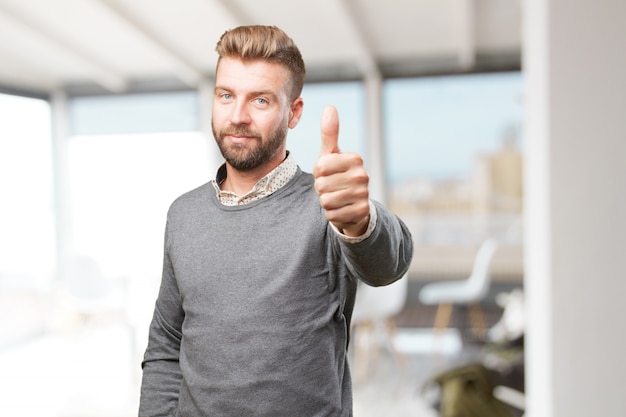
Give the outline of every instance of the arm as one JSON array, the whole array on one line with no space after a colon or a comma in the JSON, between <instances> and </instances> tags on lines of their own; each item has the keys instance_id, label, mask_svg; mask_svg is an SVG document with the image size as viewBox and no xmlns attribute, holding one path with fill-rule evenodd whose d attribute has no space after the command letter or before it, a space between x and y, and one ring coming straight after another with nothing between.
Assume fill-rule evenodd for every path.
<instances>
[{"instance_id":1,"label":"arm","mask_svg":"<svg viewBox=\"0 0 626 417\"><path fill-rule=\"evenodd\" d=\"M333 107L327 107L322 115L321 132L322 145L320 157L314 168L315 188L327 219L339 236L341 251L353 273L367 283L374 286L390 284L404 275L408 269L413 253L413 241L406 225L392 213L381 205L370 201L368 187L369 178L361 157L357 154L340 152L338 144L339 124L337 112Z\"/></svg>"},{"instance_id":2,"label":"arm","mask_svg":"<svg viewBox=\"0 0 626 417\"><path fill-rule=\"evenodd\" d=\"M184 316L181 301L172 266L166 249L164 258L163 273L161 285L149 331L149 340L142 364L143 373L139 413L139 417L174 416L177 409L179 392L182 376L179 361L182 323Z\"/></svg>"},{"instance_id":3,"label":"arm","mask_svg":"<svg viewBox=\"0 0 626 417\"><path fill-rule=\"evenodd\" d=\"M339 235L338 243L341 252L353 274L369 285L374 286L388 285L399 279L407 272L412 259L414 250L412 237L408 228L397 216L388 210L378 202L371 202L374 206L376 215L375 224L369 236L361 240L347 240Z\"/></svg>"}]
</instances>

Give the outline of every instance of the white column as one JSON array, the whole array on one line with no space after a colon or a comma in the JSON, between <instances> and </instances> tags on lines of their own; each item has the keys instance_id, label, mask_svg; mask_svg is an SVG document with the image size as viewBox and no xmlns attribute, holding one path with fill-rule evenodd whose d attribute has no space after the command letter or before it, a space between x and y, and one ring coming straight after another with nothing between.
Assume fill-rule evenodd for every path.
<instances>
[{"instance_id":1,"label":"white column","mask_svg":"<svg viewBox=\"0 0 626 417\"><path fill-rule=\"evenodd\" d=\"M216 144L213 136L211 127L212 111L212 104L214 88L214 80L204 79L198 84L199 116L199 130L205 135L208 142L210 167L209 165L209 175L213 176L222 160L221 154Z\"/></svg>"},{"instance_id":2,"label":"white column","mask_svg":"<svg viewBox=\"0 0 626 417\"><path fill-rule=\"evenodd\" d=\"M524 74L526 85L526 154L525 165L526 203L525 282L528 322L526 353L527 399L527 417L559 417L622 416L626 407L625 383L626 367L626 327L622 322L626 314L626 144L626 41L626 2L619 0L596 1L526 0L524 4Z\"/></svg>"},{"instance_id":3,"label":"white column","mask_svg":"<svg viewBox=\"0 0 626 417\"><path fill-rule=\"evenodd\" d=\"M367 167L370 178L369 188L370 192L370 198L385 204L387 203L386 188L385 153L383 139L382 87L382 76L376 72L371 72L365 75L364 83L366 93L367 109L366 113L367 123Z\"/></svg>"},{"instance_id":4,"label":"white column","mask_svg":"<svg viewBox=\"0 0 626 417\"><path fill-rule=\"evenodd\" d=\"M72 236L73 236L68 166L68 142L71 132L68 99L66 93L60 90L53 93L50 100L52 127L52 141L53 193L56 241L57 269L56 273L57 281L65 277L65 269L73 250Z\"/></svg>"}]
</instances>

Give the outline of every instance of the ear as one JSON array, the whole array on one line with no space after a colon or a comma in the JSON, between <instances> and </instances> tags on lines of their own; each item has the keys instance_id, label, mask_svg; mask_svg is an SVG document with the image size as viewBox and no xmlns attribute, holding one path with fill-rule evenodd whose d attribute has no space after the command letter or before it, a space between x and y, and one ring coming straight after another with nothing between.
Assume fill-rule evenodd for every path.
<instances>
[{"instance_id":1,"label":"ear","mask_svg":"<svg viewBox=\"0 0 626 417\"><path fill-rule=\"evenodd\" d=\"M302 114L303 108L304 103L301 97L293 101L290 107L290 115L289 119L288 126L291 129L295 128L299 122Z\"/></svg>"}]
</instances>

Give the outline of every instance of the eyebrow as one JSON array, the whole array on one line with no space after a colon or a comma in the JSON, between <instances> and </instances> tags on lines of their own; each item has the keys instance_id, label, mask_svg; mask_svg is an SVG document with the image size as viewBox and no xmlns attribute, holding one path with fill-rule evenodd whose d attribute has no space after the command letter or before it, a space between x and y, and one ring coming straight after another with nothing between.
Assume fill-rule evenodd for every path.
<instances>
[{"instance_id":1,"label":"eyebrow","mask_svg":"<svg viewBox=\"0 0 626 417\"><path fill-rule=\"evenodd\" d=\"M277 94L271 90L258 90L256 91L252 91L249 95L255 96L264 95L270 96L273 97L278 97L278 94ZM220 90L232 92L234 91L234 89L226 86L220 85L216 85L214 90L216 91Z\"/></svg>"},{"instance_id":2,"label":"eyebrow","mask_svg":"<svg viewBox=\"0 0 626 417\"><path fill-rule=\"evenodd\" d=\"M222 90L225 91L232 91L231 89L225 86L217 85L216 85L214 89L214 91Z\"/></svg>"}]
</instances>

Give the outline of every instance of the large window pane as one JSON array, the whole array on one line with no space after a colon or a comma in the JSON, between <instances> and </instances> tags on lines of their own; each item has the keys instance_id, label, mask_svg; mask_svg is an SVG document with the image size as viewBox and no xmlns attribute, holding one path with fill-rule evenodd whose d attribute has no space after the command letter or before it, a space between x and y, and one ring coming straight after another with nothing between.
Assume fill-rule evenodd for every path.
<instances>
[{"instance_id":1,"label":"large window pane","mask_svg":"<svg viewBox=\"0 0 626 417\"><path fill-rule=\"evenodd\" d=\"M72 99L70 108L72 115L72 132L77 135L117 134L154 132L171 132L196 130L198 126L198 99L194 91L182 92L154 93L100 96L79 97Z\"/></svg>"},{"instance_id":2,"label":"large window pane","mask_svg":"<svg viewBox=\"0 0 626 417\"><path fill-rule=\"evenodd\" d=\"M384 89L387 165L390 191L390 206L410 224L417 246L417 251L413 271L415 275L431 277L440 273L464 273L468 271L476 246L486 237L494 237L505 243L494 263L496 273L509 274L518 277L521 273L522 150L522 78L520 73L512 72L395 80L387 81Z\"/></svg>"},{"instance_id":3,"label":"large window pane","mask_svg":"<svg viewBox=\"0 0 626 417\"><path fill-rule=\"evenodd\" d=\"M0 387L7 396L0 406L0 415L48 416L83 415L96 412L102 415L131 415L136 412L141 355L147 342L147 333L160 281L166 213L171 202L179 195L206 182L213 175L207 138L199 132L179 131L168 133L101 135L84 135L61 139L67 146L67 190L68 224L61 225L70 254L61 277L39 303L28 302L0 288L0 314L11 319L0 321ZM21 133L6 130L5 120L17 121L19 113L6 113L2 108L0 163L3 197L0 267L2 282L38 282L40 275L54 267L54 239L51 210L50 123L29 113L16 127ZM5 348L6 329L23 331L24 325L34 314L40 317L37 336ZM23 133L45 128L45 156L40 156L40 142ZM74 120L91 132L86 119ZM33 402L27 397L34 391L40 400ZM47 240L52 248L45 251L41 249ZM112 116L102 111L103 120Z\"/></svg>"},{"instance_id":4,"label":"large window pane","mask_svg":"<svg viewBox=\"0 0 626 417\"><path fill-rule=\"evenodd\" d=\"M304 109L303 116L297 127L289 132L287 144L290 150L303 170L310 172L319 156L321 144L320 131L321 114L325 106L332 105L336 107L339 113L340 125L339 145L341 150L359 153L367 160L366 149L365 122L365 102L363 84L356 82L344 83L306 84L303 90Z\"/></svg>"},{"instance_id":5,"label":"large window pane","mask_svg":"<svg viewBox=\"0 0 626 417\"><path fill-rule=\"evenodd\" d=\"M50 110L46 101L0 94L0 193L2 200L0 207L0 314L3 318L0 322L0 348L43 330L45 313L43 308L53 281L55 249L52 195L51 142L50 131Z\"/></svg>"},{"instance_id":6,"label":"large window pane","mask_svg":"<svg viewBox=\"0 0 626 417\"><path fill-rule=\"evenodd\" d=\"M69 151L70 167L70 191L71 199L73 242L76 252L94 259L108 277L129 276L136 280L147 280L157 286L160 279L162 250L166 213L170 203L179 195L200 185L210 179L208 145L203 134L191 132L156 134L97 136L78 136L71 139Z\"/></svg>"}]
</instances>

